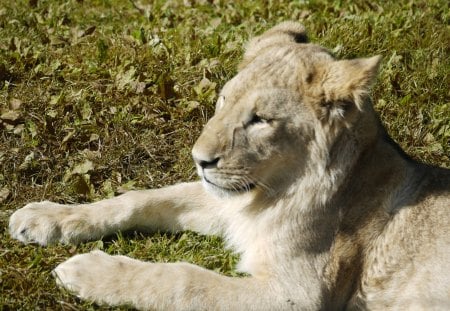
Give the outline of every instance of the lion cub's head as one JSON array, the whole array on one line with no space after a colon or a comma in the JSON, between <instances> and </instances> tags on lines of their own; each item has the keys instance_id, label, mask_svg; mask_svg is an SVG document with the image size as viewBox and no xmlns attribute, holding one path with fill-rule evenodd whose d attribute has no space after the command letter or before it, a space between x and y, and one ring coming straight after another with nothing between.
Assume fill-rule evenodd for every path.
<instances>
[{"instance_id":1,"label":"lion cub's head","mask_svg":"<svg viewBox=\"0 0 450 311\"><path fill-rule=\"evenodd\" d=\"M380 57L336 61L325 48L309 43L303 26L293 22L284 22L249 42L238 74L225 85L218 99L214 116L206 125L193 150L193 155L199 174L208 188L220 193L240 193L250 191L259 191L269 194L278 193L296 180L324 172L342 157L332 154L336 152L352 154L374 135L376 123L369 100L366 95L376 75Z\"/></svg>"}]
</instances>

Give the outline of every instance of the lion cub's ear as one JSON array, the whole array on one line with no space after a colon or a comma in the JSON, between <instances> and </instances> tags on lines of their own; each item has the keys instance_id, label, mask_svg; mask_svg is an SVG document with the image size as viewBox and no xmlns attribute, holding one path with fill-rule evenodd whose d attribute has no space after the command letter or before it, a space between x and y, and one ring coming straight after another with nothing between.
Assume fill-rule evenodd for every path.
<instances>
[{"instance_id":1,"label":"lion cub's ear","mask_svg":"<svg viewBox=\"0 0 450 311\"><path fill-rule=\"evenodd\" d=\"M268 30L261 35L254 38L248 42L246 46L246 50L242 61L238 68L240 69L244 68L248 64L259 54L264 50L271 46L279 46L290 42L293 43L308 43L308 40L305 27L301 24L296 22L290 21L285 22L281 23Z\"/></svg>"},{"instance_id":2,"label":"lion cub's ear","mask_svg":"<svg viewBox=\"0 0 450 311\"><path fill-rule=\"evenodd\" d=\"M344 118L351 117L356 110L362 111L365 98L376 79L381 59L380 55L368 58L361 58L349 60L342 60L333 62L324 78L323 85L325 98L322 104L322 108L327 110L326 115L333 118Z\"/></svg>"}]
</instances>

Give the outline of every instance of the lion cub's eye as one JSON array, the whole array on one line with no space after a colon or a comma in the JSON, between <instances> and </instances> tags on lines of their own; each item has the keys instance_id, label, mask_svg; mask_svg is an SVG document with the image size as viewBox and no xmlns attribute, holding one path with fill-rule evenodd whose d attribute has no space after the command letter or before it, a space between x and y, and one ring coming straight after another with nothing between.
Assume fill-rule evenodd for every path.
<instances>
[{"instance_id":1,"label":"lion cub's eye","mask_svg":"<svg viewBox=\"0 0 450 311\"><path fill-rule=\"evenodd\" d=\"M271 120L267 119L256 114L253 114L252 118L250 120L247 124L247 126L252 125L259 124L263 124L270 123Z\"/></svg>"},{"instance_id":2,"label":"lion cub's eye","mask_svg":"<svg viewBox=\"0 0 450 311\"><path fill-rule=\"evenodd\" d=\"M267 121L256 114L255 113L249 123L252 124L259 123L263 123L267 122Z\"/></svg>"}]
</instances>

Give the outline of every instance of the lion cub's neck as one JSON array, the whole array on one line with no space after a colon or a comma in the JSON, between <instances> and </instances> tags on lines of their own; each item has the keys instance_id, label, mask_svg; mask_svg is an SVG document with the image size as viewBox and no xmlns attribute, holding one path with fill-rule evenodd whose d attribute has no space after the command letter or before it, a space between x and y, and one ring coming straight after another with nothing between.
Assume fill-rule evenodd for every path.
<instances>
[{"instance_id":1,"label":"lion cub's neck","mask_svg":"<svg viewBox=\"0 0 450 311\"><path fill-rule=\"evenodd\" d=\"M311 256L317 259L317 266L309 272L313 274L323 270L337 236L343 229L358 232L370 215L380 217L378 222L374 220L374 232L381 230L392 205L390 191L401 192L402 180L415 178L415 172L394 146L384 139L381 126L377 136L363 148L355 149L357 145L356 139L345 135L340 138L339 146L333 150L336 154L322 154L330 159L325 165L313 164L306 168L303 175L288 186L285 191L272 198L256 197L248 202L232 217L228 240L233 247L242 253L241 270L256 274L276 269L276 261L291 257L296 264L305 261L311 262ZM372 203L367 205L367 198L373 198ZM302 273L308 274L307 270Z\"/></svg>"}]
</instances>

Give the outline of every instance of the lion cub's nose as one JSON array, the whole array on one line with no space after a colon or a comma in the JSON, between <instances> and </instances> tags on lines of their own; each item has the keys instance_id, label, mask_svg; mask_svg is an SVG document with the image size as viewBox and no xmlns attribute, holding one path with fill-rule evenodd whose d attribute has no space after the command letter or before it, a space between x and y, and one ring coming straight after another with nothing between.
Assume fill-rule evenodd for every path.
<instances>
[{"instance_id":1,"label":"lion cub's nose","mask_svg":"<svg viewBox=\"0 0 450 311\"><path fill-rule=\"evenodd\" d=\"M200 136L197 140L192 150L192 155L195 162L198 167L202 169L208 169L217 168L222 155L220 151L223 149L217 136L216 132L206 127L209 130L204 130Z\"/></svg>"},{"instance_id":2,"label":"lion cub's nose","mask_svg":"<svg viewBox=\"0 0 450 311\"><path fill-rule=\"evenodd\" d=\"M198 158L194 156L194 161L203 169L217 168L217 163L218 163L220 159L219 157L213 159L209 159L207 160Z\"/></svg>"}]
</instances>

